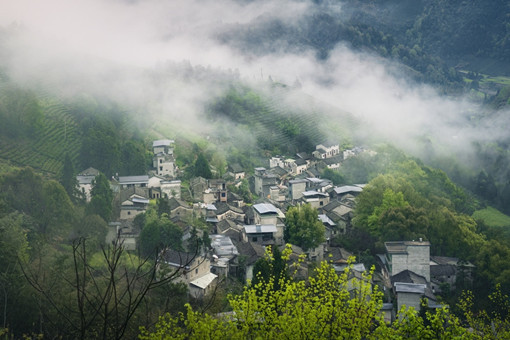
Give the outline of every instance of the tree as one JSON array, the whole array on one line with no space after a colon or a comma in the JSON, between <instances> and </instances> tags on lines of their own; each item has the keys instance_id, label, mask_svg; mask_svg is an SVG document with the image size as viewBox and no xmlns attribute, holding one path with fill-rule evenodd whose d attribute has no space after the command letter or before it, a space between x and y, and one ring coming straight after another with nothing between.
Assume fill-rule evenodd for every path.
<instances>
[{"instance_id":1,"label":"tree","mask_svg":"<svg viewBox=\"0 0 510 340\"><path fill-rule=\"evenodd\" d=\"M242 295L229 295L229 302L232 312L227 316L213 316L195 311L188 304L186 312L174 318L169 313L162 316L152 332L143 327L139 336L141 340L162 339L334 339L351 339L456 338L469 337L470 333L460 325L459 319L449 313L448 309L439 309L436 313L426 312L426 322L413 310L401 310L396 322L392 325L387 325L382 318L381 310L383 293L371 284L373 269L358 279L350 279L352 266L348 267L339 275L325 260L316 269L307 282L270 275L269 280L245 287ZM286 264L283 270L292 272L292 267L287 264L292 249L288 248L283 251L282 258ZM276 260L268 254L270 261Z\"/></svg>"},{"instance_id":2,"label":"tree","mask_svg":"<svg viewBox=\"0 0 510 340\"><path fill-rule=\"evenodd\" d=\"M63 166L60 177L60 182L71 199L74 200L77 198L78 190L78 183L72 161L68 153L66 153Z\"/></svg>"},{"instance_id":3,"label":"tree","mask_svg":"<svg viewBox=\"0 0 510 340\"><path fill-rule=\"evenodd\" d=\"M321 221L318 218L318 214L317 209L312 208L310 204L305 204L294 207L290 207L287 211L285 217L285 222L286 226L284 235L286 242L299 246L306 251L316 247L324 241L325 228Z\"/></svg>"},{"instance_id":4,"label":"tree","mask_svg":"<svg viewBox=\"0 0 510 340\"><path fill-rule=\"evenodd\" d=\"M123 144L120 148L120 166L119 174L127 176L127 175L142 174L146 172L146 151L142 143L129 140Z\"/></svg>"},{"instance_id":5,"label":"tree","mask_svg":"<svg viewBox=\"0 0 510 340\"><path fill-rule=\"evenodd\" d=\"M268 284L271 279L275 279L273 288L276 290L280 290L280 285L282 280L287 280L290 278L287 270L287 266L285 260L282 256L281 252L277 246L272 246L270 250L266 252L266 256L257 260L253 268L253 279L251 283L253 287L259 287L259 283Z\"/></svg>"},{"instance_id":6,"label":"tree","mask_svg":"<svg viewBox=\"0 0 510 340\"><path fill-rule=\"evenodd\" d=\"M120 157L120 137L114 124L106 118L102 117L96 117L88 124L84 123L84 136L80 152L80 159L82 167L86 168L91 166L98 169L104 173L109 177L119 171Z\"/></svg>"},{"instance_id":7,"label":"tree","mask_svg":"<svg viewBox=\"0 0 510 340\"><path fill-rule=\"evenodd\" d=\"M340 185L345 183L345 179L344 178L339 171L336 171L329 168L326 168L322 171L321 176L323 178L328 179L332 181L334 185Z\"/></svg>"},{"instance_id":8,"label":"tree","mask_svg":"<svg viewBox=\"0 0 510 340\"><path fill-rule=\"evenodd\" d=\"M380 226L379 221L382 214L386 212L391 208L403 208L409 206L409 203L405 200L402 192L394 192L391 188L386 188L383 194L381 205L377 206L373 208L373 212L368 218L368 224L369 228L374 235L380 235Z\"/></svg>"},{"instance_id":9,"label":"tree","mask_svg":"<svg viewBox=\"0 0 510 340\"><path fill-rule=\"evenodd\" d=\"M56 240L60 242L63 238L67 238L76 216L74 208L67 194L62 186L57 181L44 179L30 168L24 168L19 170L8 173L0 177L0 197L5 202L7 211L18 211L26 217L26 221L31 220L26 226L29 231L28 239L35 239Z\"/></svg>"},{"instance_id":10,"label":"tree","mask_svg":"<svg viewBox=\"0 0 510 340\"><path fill-rule=\"evenodd\" d=\"M182 250L182 230L176 225L169 220L168 215L164 213L159 218L154 210L149 210L146 214L146 220L139 237L139 248L142 256L153 257L161 250L168 247L175 250Z\"/></svg>"},{"instance_id":11,"label":"tree","mask_svg":"<svg viewBox=\"0 0 510 340\"><path fill-rule=\"evenodd\" d=\"M29 248L26 233L23 229L23 216L16 212L0 217L0 328L10 327L15 332L20 334L22 330L19 325L20 321L24 319L23 313L28 313L19 306L26 307L26 300L30 301L29 297L24 296L24 284L21 270L18 264L17 259L24 261L28 260L28 254Z\"/></svg>"},{"instance_id":12,"label":"tree","mask_svg":"<svg viewBox=\"0 0 510 340\"><path fill-rule=\"evenodd\" d=\"M207 160L202 152L201 151L198 155L196 160L193 166L193 173L194 177L203 177L207 179L211 179L212 177L212 172L211 172L209 164Z\"/></svg>"},{"instance_id":13,"label":"tree","mask_svg":"<svg viewBox=\"0 0 510 340\"><path fill-rule=\"evenodd\" d=\"M24 276L42 299L44 306L41 310L42 333L47 337L77 339L111 339L134 338L141 320L145 320L141 307L150 291L170 283L181 274L181 270L177 270L160 277L159 272L160 261L141 258L125 251L122 243L118 241L113 244L100 248L99 252L89 248L85 239L79 238L74 241L68 253L53 257L47 269L23 263Z\"/></svg>"},{"instance_id":14,"label":"tree","mask_svg":"<svg viewBox=\"0 0 510 340\"><path fill-rule=\"evenodd\" d=\"M110 187L109 181L103 173L99 173L92 182L91 199L87 207L87 211L91 214L96 214L100 216L107 222L109 222L111 217L112 211L113 192Z\"/></svg>"}]
</instances>

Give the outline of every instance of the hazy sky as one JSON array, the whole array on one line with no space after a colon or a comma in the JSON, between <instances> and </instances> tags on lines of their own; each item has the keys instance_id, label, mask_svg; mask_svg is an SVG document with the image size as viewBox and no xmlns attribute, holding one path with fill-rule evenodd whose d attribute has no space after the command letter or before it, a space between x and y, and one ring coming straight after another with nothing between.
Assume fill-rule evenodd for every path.
<instances>
[{"instance_id":1,"label":"hazy sky","mask_svg":"<svg viewBox=\"0 0 510 340\"><path fill-rule=\"evenodd\" d=\"M7 42L10 53L5 60L13 77L22 82L44 79L62 87L61 91L72 91L73 87L90 86L110 94L118 99L143 100L155 86L141 76L144 69L152 69L169 61L175 62L188 61L193 65L224 69L238 69L244 79L259 79L270 75L273 79L291 84L299 78L305 92L351 113L377 128L379 133L412 150L412 141L424 134L444 145L456 145L464 152L472 139L504 134L505 130L492 128L489 135L485 129L470 129L465 122L470 112L478 109L466 100L442 98L430 87L411 83L403 78L394 76L394 70L375 56L355 52L340 44L325 61L318 61L313 52L267 54L262 56L245 55L214 38L219 31L238 23L250 23L269 16L276 17L291 23L297 21L312 5L311 1L271 0L247 1L205 0L171 1L157 0L51 0L39 1L17 0L0 0L0 26L5 28L15 23L23 28L22 33ZM206 84L190 83L178 79L163 85L169 88L152 107L159 107L167 118L193 121L205 101L219 93ZM120 76L117 68L130 69ZM341 11L341 5L336 4L331 10Z\"/></svg>"}]
</instances>

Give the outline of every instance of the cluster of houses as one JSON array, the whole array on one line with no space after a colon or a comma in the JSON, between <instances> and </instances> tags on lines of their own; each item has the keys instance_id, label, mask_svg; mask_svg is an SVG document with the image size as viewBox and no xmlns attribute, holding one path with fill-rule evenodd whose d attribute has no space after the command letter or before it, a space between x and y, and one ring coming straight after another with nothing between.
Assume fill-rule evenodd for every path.
<instances>
[{"instance_id":1,"label":"cluster of houses","mask_svg":"<svg viewBox=\"0 0 510 340\"><path fill-rule=\"evenodd\" d=\"M374 153L363 148L341 151L338 143L319 144L311 154L298 153L295 158L272 157L269 161L269 167L256 167L250 176L237 164L229 164L226 176L218 179L192 178L189 183L189 195L192 200L182 201L181 196L182 187L173 153L174 140L153 141L153 170L146 174L113 178L111 184L115 197L118 220L111 223L107 239L108 243L120 237L126 249L135 251L138 232L133 223L134 218L147 210L151 199L168 198L169 218L183 230L184 238L189 238L193 219L200 217L208 224L211 243L210 249L192 254L169 249L162 253L162 261L172 269L183 271L177 280L188 285L190 295L198 299L209 293L220 280L233 276L246 280L253 279L252 269L256 261L264 256L267 246L284 248L285 211L291 206L308 203L319 211L319 220L325 225L324 243L305 252L297 246L292 246L294 259L304 254L309 262L328 260L340 273L344 269L351 254L344 249L331 246L331 240L347 232L351 226L356 196L363 190L364 184L336 186L329 180L320 178L320 170L326 168L335 169L340 167L343 160L365 152ZM385 304L389 312L402 305L418 307L421 297L428 297L430 307L438 301L434 296L447 281L453 288L459 264L455 259L436 258L432 261L429 254L430 245L427 241L407 242L390 242L386 244L387 254L380 256L382 272L378 280L393 291L397 303ZM248 180L252 192L260 198L253 204L247 205L240 196L227 189L232 186L239 186L242 180ZM97 170L87 169L77 176L80 187L89 199L92 180L97 174ZM366 268L361 262L354 265L353 279L359 279ZM297 272L305 278L309 274L305 263Z\"/></svg>"},{"instance_id":2,"label":"cluster of houses","mask_svg":"<svg viewBox=\"0 0 510 340\"><path fill-rule=\"evenodd\" d=\"M418 240L385 242L385 253L377 256L382 269L384 287L390 289L392 294L388 294L393 298L393 303L388 303L386 307L389 314L387 318L391 320L395 318L394 311L399 310L404 306L408 308L412 307L416 310L421 310L424 301L430 309L442 307L435 295L446 289L453 291L456 287L457 280L460 276L464 280L472 280L474 266L469 262L450 257L430 256L430 242L420 239Z\"/></svg>"}]
</instances>

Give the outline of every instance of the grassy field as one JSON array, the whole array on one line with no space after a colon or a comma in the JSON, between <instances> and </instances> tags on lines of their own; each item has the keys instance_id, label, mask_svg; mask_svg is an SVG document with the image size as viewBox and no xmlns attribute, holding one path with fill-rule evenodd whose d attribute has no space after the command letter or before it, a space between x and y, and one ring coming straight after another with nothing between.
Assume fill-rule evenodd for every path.
<instances>
[{"instance_id":1,"label":"grassy field","mask_svg":"<svg viewBox=\"0 0 510 340\"><path fill-rule=\"evenodd\" d=\"M474 212L472 217L476 219L483 220L487 226L494 227L506 227L510 226L510 216L506 215L502 213L496 209L491 207L487 207L487 208L480 210Z\"/></svg>"}]
</instances>

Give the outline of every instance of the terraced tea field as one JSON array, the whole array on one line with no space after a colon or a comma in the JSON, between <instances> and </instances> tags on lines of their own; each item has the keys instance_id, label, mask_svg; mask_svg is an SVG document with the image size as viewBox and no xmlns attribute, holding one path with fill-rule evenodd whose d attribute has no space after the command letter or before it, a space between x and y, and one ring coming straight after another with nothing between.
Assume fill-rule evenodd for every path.
<instances>
[{"instance_id":1,"label":"terraced tea field","mask_svg":"<svg viewBox=\"0 0 510 340\"><path fill-rule=\"evenodd\" d=\"M29 166L39 171L53 175L58 173L62 167L66 151L74 161L77 158L81 142L81 138L74 119L67 108L61 103L54 99L43 98L39 98L39 102L43 115L41 126L34 137L25 139L10 139L0 135L0 158L7 160L14 165L21 166Z\"/></svg>"}]
</instances>

